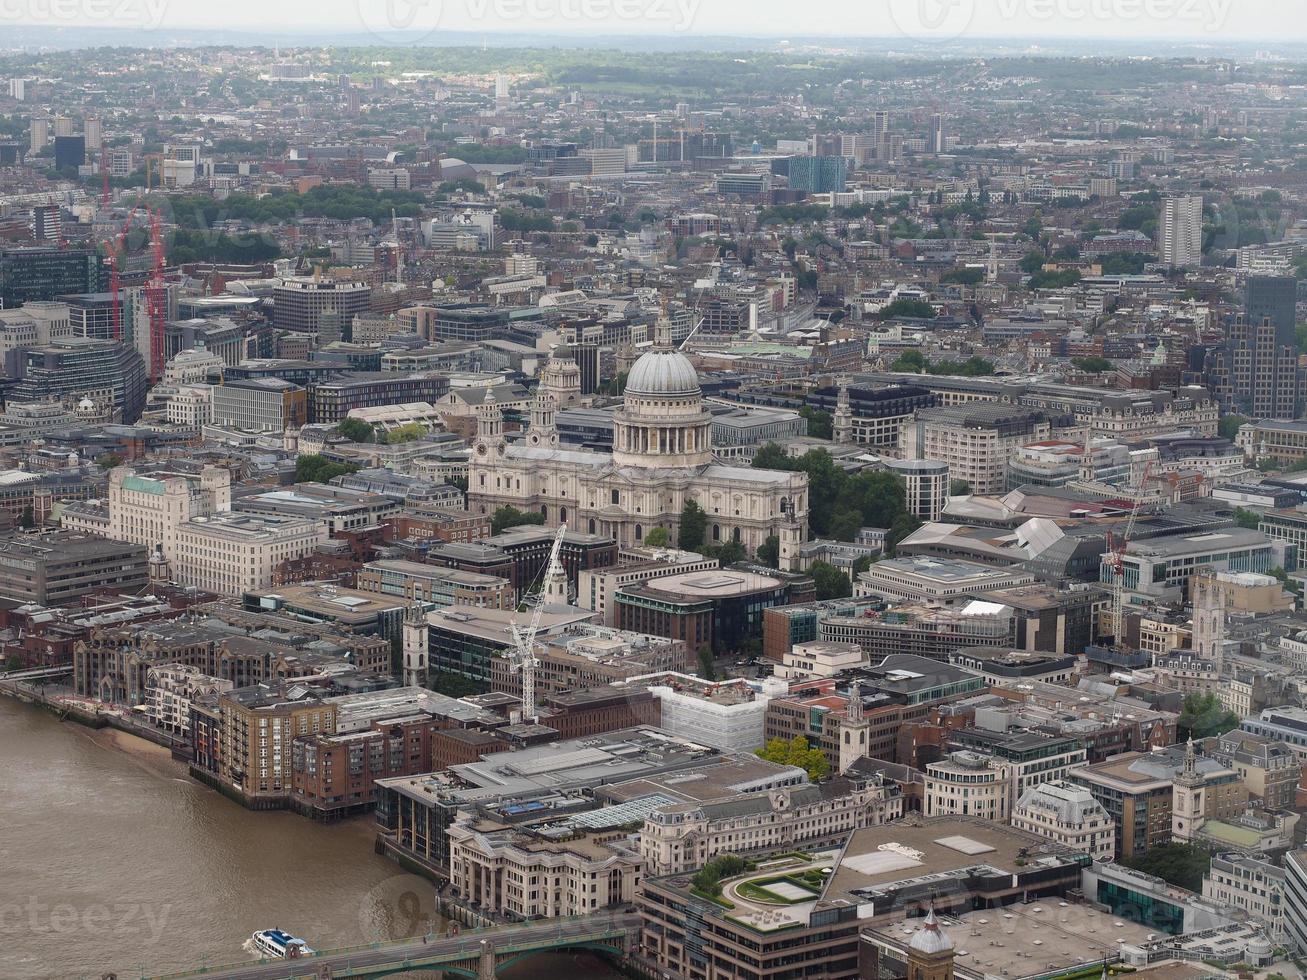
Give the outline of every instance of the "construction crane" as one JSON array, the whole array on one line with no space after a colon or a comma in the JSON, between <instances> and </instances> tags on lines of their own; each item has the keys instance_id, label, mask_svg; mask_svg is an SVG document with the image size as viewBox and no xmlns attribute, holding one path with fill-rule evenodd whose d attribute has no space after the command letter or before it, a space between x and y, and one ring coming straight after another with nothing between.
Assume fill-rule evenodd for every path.
<instances>
[{"instance_id":1,"label":"construction crane","mask_svg":"<svg viewBox=\"0 0 1307 980\"><path fill-rule=\"evenodd\" d=\"M1151 459L1145 466L1139 483L1132 494L1132 504L1124 531L1118 542L1109 530L1107 537L1108 564L1112 569L1112 600L1113 646L1115 650L1123 650L1125 643L1124 614L1124 554L1133 534L1141 504L1151 475L1152 463Z\"/></svg>"},{"instance_id":2,"label":"construction crane","mask_svg":"<svg viewBox=\"0 0 1307 980\"><path fill-rule=\"evenodd\" d=\"M515 622L510 622L510 629L515 649L513 669L522 671L522 719L535 721L537 717L535 689L535 670L538 665L534 651L535 638L539 630L544 604L544 588L542 588L535 605L529 625L525 630ZM546 585L559 568L559 557L562 541L566 531L566 524L559 524L555 534L544 573L543 581Z\"/></svg>"},{"instance_id":3,"label":"construction crane","mask_svg":"<svg viewBox=\"0 0 1307 980\"><path fill-rule=\"evenodd\" d=\"M150 272L144 288L150 347L148 364L150 380L154 383L161 377L165 360L164 345L166 311L165 307L166 285L163 278L164 256L159 215L153 208L137 204L129 213L107 259L110 267L110 285L113 331L114 340L122 340L122 308L120 279L126 253L127 237L138 214L144 214L148 225L150 240Z\"/></svg>"}]
</instances>

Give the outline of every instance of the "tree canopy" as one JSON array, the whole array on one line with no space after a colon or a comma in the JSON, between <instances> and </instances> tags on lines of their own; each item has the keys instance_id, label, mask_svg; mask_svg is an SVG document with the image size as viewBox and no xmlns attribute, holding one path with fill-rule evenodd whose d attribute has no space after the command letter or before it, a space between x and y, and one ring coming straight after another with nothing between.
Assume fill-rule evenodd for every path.
<instances>
[{"instance_id":1,"label":"tree canopy","mask_svg":"<svg viewBox=\"0 0 1307 980\"><path fill-rule=\"evenodd\" d=\"M906 509L906 494L903 482L896 474L883 470L870 470L851 475L836 465L830 454L823 449L811 450L801 457L790 457L777 444L767 444L758 451L753 460L753 467L805 472L809 479L809 527L814 537L833 537L839 540L852 541L861 527L893 528L896 522L906 519L909 533L920 523Z\"/></svg>"},{"instance_id":2,"label":"tree canopy","mask_svg":"<svg viewBox=\"0 0 1307 980\"><path fill-rule=\"evenodd\" d=\"M1238 727L1240 723L1239 715L1224 708L1215 694L1191 694L1186 697L1177 724L1178 738L1186 742L1189 738L1202 739L1221 735Z\"/></svg>"},{"instance_id":3,"label":"tree canopy","mask_svg":"<svg viewBox=\"0 0 1307 980\"><path fill-rule=\"evenodd\" d=\"M800 734L789 740L778 738L770 739L764 748L756 750L754 754L763 759L780 764L793 766L804 769L813 781L818 781L826 776L830 770L830 765L825 755L819 747L810 747L806 738Z\"/></svg>"},{"instance_id":4,"label":"tree canopy","mask_svg":"<svg viewBox=\"0 0 1307 980\"><path fill-rule=\"evenodd\" d=\"M847 574L830 563L818 560L813 562L808 571L814 581L817 600L822 600L849 597L852 593L852 584Z\"/></svg>"},{"instance_id":5,"label":"tree canopy","mask_svg":"<svg viewBox=\"0 0 1307 980\"><path fill-rule=\"evenodd\" d=\"M296 482L313 482L326 484L336 477L358 472L359 467L353 464L335 462L319 454L300 455L296 461Z\"/></svg>"},{"instance_id":6,"label":"tree canopy","mask_svg":"<svg viewBox=\"0 0 1307 980\"><path fill-rule=\"evenodd\" d=\"M498 534L507 529L518 526L529 525L544 525L544 516L536 512L525 512L511 506L504 506L495 510L492 515L491 528L493 534Z\"/></svg>"},{"instance_id":7,"label":"tree canopy","mask_svg":"<svg viewBox=\"0 0 1307 980\"><path fill-rule=\"evenodd\" d=\"M707 516L695 501L691 500L685 503L681 513L678 545L681 549L689 551L696 551L700 549L704 542L707 524Z\"/></svg>"}]
</instances>

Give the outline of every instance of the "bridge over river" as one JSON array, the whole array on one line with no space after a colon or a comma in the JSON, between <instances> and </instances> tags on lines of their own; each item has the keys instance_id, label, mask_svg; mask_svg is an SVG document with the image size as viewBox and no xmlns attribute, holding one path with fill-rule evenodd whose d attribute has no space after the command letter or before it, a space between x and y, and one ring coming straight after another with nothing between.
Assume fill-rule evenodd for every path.
<instances>
[{"instance_id":1,"label":"bridge over river","mask_svg":"<svg viewBox=\"0 0 1307 980\"><path fill-rule=\"evenodd\" d=\"M547 920L515 926L467 930L452 936L432 936L377 943L334 950L319 950L309 957L287 960L263 960L200 968L189 972L141 978L147 980L326 980L382 977L422 970L435 970L476 980L494 980L502 968L537 953L560 950L593 950L619 958L637 946L641 918L635 913L600 913L589 916Z\"/></svg>"}]
</instances>

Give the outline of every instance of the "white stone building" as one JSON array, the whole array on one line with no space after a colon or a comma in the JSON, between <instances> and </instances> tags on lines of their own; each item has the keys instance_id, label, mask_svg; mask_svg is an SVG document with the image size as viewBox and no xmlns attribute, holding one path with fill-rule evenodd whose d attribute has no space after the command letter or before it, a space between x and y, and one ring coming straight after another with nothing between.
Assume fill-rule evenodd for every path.
<instances>
[{"instance_id":1,"label":"white stone building","mask_svg":"<svg viewBox=\"0 0 1307 980\"><path fill-rule=\"evenodd\" d=\"M874 779L839 779L817 785L802 785L746 794L705 802L692 802L659 808L647 817L640 839L646 874L656 876L696 870L717 854L768 851L783 848L806 848L826 843L842 842L852 830L889 823L903 815L903 800L896 786Z\"/></svg>"},{"instance_id":2,"label":"white stone building","mask_svg":"<svg viewBox=\"0 0 1307 980\"><path fill-rule=\"evenodd\" d=\"M1086 788L1061 781L1051 781L1029 789L1017 802L1012 814L1011 823L1016 828L1054 841L1091 856L1098 861L1111 861L1115 855L1115 822L1102 806Z\"/></svg>"},{"instance_id":3,"label":"white stone building","mask_svg":"<svg viewBox=\"0 0 1307 980\"><path fill-rule=\"evenodd\" d=\"M1012 767L1006 763L974 752L958 751L939 761L927 765L925 779L924 816L929 817L945 815L975 816L1003 823L1009 820L1014 777Z\"/></svg>"},{"instance_id":4,"label":"white stone building","mask_svg":"<svg viewBox=\"0 0 1307 980\"><path fill-rule=\"evenodd\" d=\"M190 731L190 708L195 698L205 695L222 693L233 689L233 681L207 675L197 668L181 664L171 664L150 669L147 676L146 697L147 715L152 724L175 735L187 735Z\"/></svg>"},{"instance_id":5,"label":"white stone building","mask_svg":"<svg viewBox=\"0 0 1307 980\"><path fill-rule=\"evenodd\" d=\"M177 583L225 595L239 595L246 591L267 588L273 584L273 573L281 562L308 555L327 539L326 531L320 521L229 512L191 519L177 527L173 571Z\"/></svg>"},{"instance_id":6,"label":"white stone building","mask_svg":"<svg viewBox=\"0 0 1307 980\"><path fill-rule=\"evenodd\" d=\"M706 543L714 544L736 539L751 553L773 535L780 539L782 569L796 570L807 519L807 474L721 465L713 460L710 414L705 410L696 371L688 359L670 346L670 326L662 323L658 347L640 356L627 377L624 406L616 412L613 453L560 449L554 414L563 401L544 381L537 393L525 441L510 444L504 436L501 410L489 396L478 410L479 430L469 469L469 510L487 514L504 505L541 513L547 525L565 524L585 532L611 536L623 547L638 546L655 527L665 527L677 541L683 506L694 500L707 516Z\"/></svg>"}]
</instances>

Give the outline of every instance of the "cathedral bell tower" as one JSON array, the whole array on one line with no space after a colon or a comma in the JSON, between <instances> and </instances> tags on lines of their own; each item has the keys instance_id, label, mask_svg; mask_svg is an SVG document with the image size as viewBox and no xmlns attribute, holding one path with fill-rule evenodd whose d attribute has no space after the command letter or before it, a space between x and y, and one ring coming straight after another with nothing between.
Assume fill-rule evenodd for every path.
<instances>
[{"instance_id":1,"label":"cathedral bell tower","mask_svg":"<svg viewBox=\"0 0 1307 980\"><path fill-rule=\"evenodd\" d=\"M493 389L488 389L482 405L477 409L477 437L475 445L475 452L478 457L484 459L495 453L502 454L506 444L503 435L503 414L495 398Z\"/></svg>"},{"instance_id":2,"label":"cathedral bell tower","mask_svg":"<svg viewBox=\"0 0 1307 980\"><path fill-rule=\"evenodd\" d=\"M557 402L554 394L542 386L537 392L533 403L529 428L526 439L527 444L534 447L558 448L559 438L556 427L556 416Z\"/></svg>"}]
</instances>

